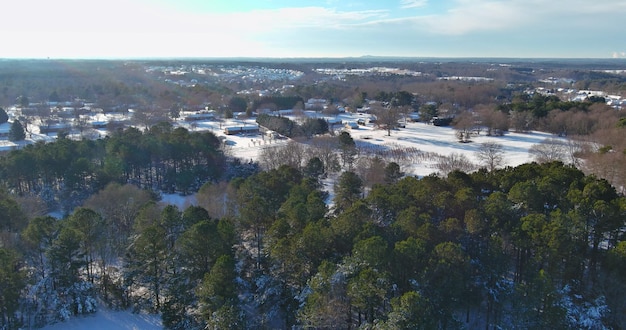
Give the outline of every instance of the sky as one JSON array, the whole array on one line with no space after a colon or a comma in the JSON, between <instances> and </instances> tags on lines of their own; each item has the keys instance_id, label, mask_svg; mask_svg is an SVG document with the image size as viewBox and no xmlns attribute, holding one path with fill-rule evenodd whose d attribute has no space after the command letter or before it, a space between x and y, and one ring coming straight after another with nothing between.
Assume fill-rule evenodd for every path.
<instances>
[{"instance_id":1,"label":"sky","mask_svg":"<svg viewBox=\"0 0 626 330\"><path fill-rule=\"evenodd\" d=\"M151 58L184 57L349 57L368 56L435 57L587 58L626 58L626 0L316 0L21 0L12 2L0 16L0 58Z\"/></svg>"}]
</instances>

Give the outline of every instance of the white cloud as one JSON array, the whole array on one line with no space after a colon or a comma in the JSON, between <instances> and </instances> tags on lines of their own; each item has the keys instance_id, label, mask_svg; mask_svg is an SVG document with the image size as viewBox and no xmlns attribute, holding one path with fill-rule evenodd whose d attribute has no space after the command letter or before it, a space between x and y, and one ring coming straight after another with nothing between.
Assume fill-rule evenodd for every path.
<instances>
[{"instance_id":1,"label":"white cloud","mask_svg":"<svg viewBox=\"0 0 626 330\"><path fill-rule=\"evenodd\" d=\"M362 22L372 19L379 19L387 16L387 11L383 10L347 11L338 11L334 9L319 7L301 7L297 8L285 8L273 10L261 10L235 14L231 17L226 17L227 21L233 19L239 24L251 22L253 24L263 25L256 28L264 29L291 28L314 27L323 27L347 25L355 23Z\"/></svg>"},{"instance_id":2,"label":"white cloud","mask_svg":"<svg viewBox=\"0 0 626 330\"><path fill-rule=\"evenodd\" d=\"M401 0L400 3L401 8L414 8L423 7L427 5L428 4L428 0Z\"/></svg>"},{"instance_id":3,"label":"white cloud","mask_svg":"<svg viewBox=\"0 0 626 330\"><path fill-rule=\"evenodd\" d=\"M485 32L504 33L508 31L518 31L543 29L549 31L564 32L572 28L592 30L596 28L603 28L610 22L623 21L620 16L626 15L626 2L622 0L607 0L599 4L590 6L587 0L570 0L565 5L562 1L546 0L456 0L451 2L448 9L444 12L368 21L365 25L374 25L382 29L386 25L397 27L402 24L411 26L412 30L420 33L444 35L465 35L477 32ZM423 2L418 0L403 0L400 4L407 5ZM611 21L608 17L615 19Z\"/></svg>"},{"instance_id":4,"label":"white cloud","mask_svg":"<svg viewBox=\"0 0 626 330\"><path fill-rule=\"evenodd\" d=\"M493 30L499 30L518 25L527 19L516 7L500 1L481 1L483 0L470 3L463 1L459 6L452 9L442 15L435 15L418 19L431 31L450 35L464 34L476 31Z\"/></svg>"},{"instance_id":5,"label":"white cloud","mask_svg":"<svg viewBox=\"0 0 626 330\"><path fill-rule=\"evenodd\" d=\"M353 53L344 55L376 54L385 51L407 54L433 50L442 43L451 51L457 49L462 52L471 51L456 45L460 39L480 42L494 48L505 49L507 43L512 45L522 38L537 52L546 50L540 44L552 47L554 43L587 44L589 49L593 48L589 42L594 41L602 42L609 47L621 38L620 31L625 31L626 0L605 0L591 5L585 0L453 0L435 3L424 0L401 0L393 3L405 8L429 7L429 15L419 15L419 11L406 10L401 12L402 16L392 16L397 10L360 10L338 9L331 6L338 0L326 0L327 7L321 6L298 7L221 13L183 11L170 3L169 7L159 6L149 0L112 0L97 2L89 2L82 0L20 0L10 7L11 11L0 20L0 34L6 47L0 48L0 57L16 54L89 54L96 57L123 54L130 56L279 56L289 52L288 56L311 56L340 51ZM596 52L607 55L614 50L596 47ZM437 13L432 10L441 5L447 9ZM498 39L503 45L487 44L492 40Z\"/></svg>"},{"instance_id":6,"label":"white cloud","mask_svg":"<svg viewBox=\"0 0 626 330\"><path fill-rule=\"evenodd\" d=\"M613 58L626 58L626 52L613 52L612 57Z\"/></svg>"},{"instance_id":7,"label":"white cloud","mask_svg":"<svg viewBox=\"0 0 626 330\"><path fill-rule=\"evenodd\" d=\"M132 54L127 56L272 56L272 45L262 42L281 38L277 36L285 33L300 34L297 38L306 38L307 30L334 29L342 26L386 17L388 12L384 10L342 11L321 7L284 8L271 10L254 10L246 12L222 13L189 13L146 4L141 1L111 0L87 6L83 0L59 0L53 3L37 0L25 0L12 8L13 14L0 21L0 35L6 36L2 43L16 45L0 50L0 57L86 57L114 57L118 54ZM288 39L278 41L288 43Z\"/></svg>"}]
</instances>

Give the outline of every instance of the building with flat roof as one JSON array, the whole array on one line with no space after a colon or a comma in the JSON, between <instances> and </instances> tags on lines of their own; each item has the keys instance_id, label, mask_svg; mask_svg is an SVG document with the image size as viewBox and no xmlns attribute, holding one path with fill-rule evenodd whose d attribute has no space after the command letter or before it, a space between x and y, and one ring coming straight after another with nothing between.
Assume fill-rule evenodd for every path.
<instances>
[{"instance_id":1,"label":"building with flat roof","mask_svg":"<svg viewBox=\"0 0 626 330\"><path fill-rule=\"evenodd\" d=\"M259 131L259 127L257 126L229 126L224 128L224 134L229 135L243 134L258 133Z\"/></svg>"}]
</instances>

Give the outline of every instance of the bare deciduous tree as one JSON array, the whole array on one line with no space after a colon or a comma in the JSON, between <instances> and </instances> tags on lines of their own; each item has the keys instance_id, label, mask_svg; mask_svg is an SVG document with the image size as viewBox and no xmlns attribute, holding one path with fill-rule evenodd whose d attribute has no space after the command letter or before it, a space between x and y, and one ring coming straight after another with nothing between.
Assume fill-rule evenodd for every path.
<instances>
[{"instance_id":1,"label":"bare deciduous tree","mask_svg":"<svg viewBox=\"0 0 626 330\"><path fill-rule=\"evenodd\" d=\"M533 145L529 150L529 152L533 157L536 162L541 163L545 163L555 161L564 161L566 158L566 147L563 142L557 139L550 138L545 140L538 144Z\"/></svg>"},{"instance_id":2,"label":"bare deciduous tree","mask_svg":"<svg viewBox=\"0 0 626 330\"><path fill-rule=\"evenodd\" d=\"M509 119L507 115L503 112L496 109L496 105L492 104L486 105L476 105L475 110L482 125L486 130L486 134L489 136L500 136L504 134L504 132L508 130L509 126Z\"/></svg>"},{"instance_id":3,"label":"bare deciduous tree","mask_svg":"<svg viewBox=\"0 0 626 330\"><path fill-rule=\"evenodd\" d=\"M210 216L215 219L220 219L234 216L236 212L236 189L227 182L218 182L220 183L208 184L203 185L196 195L197 204L205 209L206 209Z\"/></svg>"},{"instance_id":4,"label":"bare deciduous tree","mask_svg":"<svg viewBox=\"0 0 626 330\"><path fill-rule=\"evenodd\" d=\"M453 125L456 131L456 135L457 139L461 142L470 142L471 138L472 131L474 131L476 127L476 121L472 113L468 111L466 111L454 118Z\"/></svg>"},{"instance_id":5,"label":"bare deciduous tree","mask_svg":"<svg viewBox=\"0 0 626 330\"><path fill-rule=\"evenodd\" d=\"M624 178L624 171L626 166L624 164L623 157L620 153L611 151L605 152L596 152L587 156L583 165L585 172L593 174L608 181L613 185L623 190Z\"/></svg>"},{"instance_id":6,"label":"bare deciduous tree","mask_svg":"<svg viewBox=\"0 0 626 330\"><path fill-rule=\"evenodd\" d=\"M302 144L295 141L290 141L285 145L273 147L267 147L262 149L259 156L259 162L263 168L267 170L276 169L283 165L287 165L299 169L303 167L307 155L306 151L306 147Z\"/></svg>"},{"instance_id":7,"label":"bare deciduous tree","mask_svg":"<svg viewBox=\"0 0 626 330\"><path fill-rule=\"evenodd\" d=\"M434 166L439 172L443 176L447 176L451 172L455 170L459 170L465 172L470 172L474 170L475 166L465 155L457 153L453 153L446 156L439 156L438 161Z\"/></svg>"},{"instance_id":8,"label":"bare deciduous tree","mask_svg":"<svg viewBox=\"0 0 626 330\"><path fill-rule=\"evenodd\" d=\"M282 155L287 165L295 168L300 169L305 165L306 157L306 147L304 144L294 141L290 141L284 146Z\"/></svg>"},{"instance_id":9,"label":"bare deciduous tree","mask_svg":"<svg viewBox=\"0 0 626 330\"><path fill-rule=\"evenodd\" d=\"M322 111L323 114L329 116L334 116L339 114L339 110L337 106L334 104L328 104L327 107L326 105Z\"/></svg>"},{"instance_id":10,"label":"bare deciduous tree","mask_svg":"<svg viewBox=\"0 0 626 330\"><path fill-rule=\"evenodd\" d=\"M150 202L153 198L149 192L141 189L129 184L125 185L121 185L116 183L111 183L98 193L92 196L85 202L84 206L88 208L92 209L101 215L107 225L109 232L110 238L113 242L114 249L121 253L125 246L127 237L131 234L137 215L144 206Z\"/></svg>"},{"instance_id":11,"label":"bare deciduous tree","mask_svg":"<svg viewBox=\"0 0 626 330\"><path fill-rule=\"evenodd\" d=\"M259 163L263 169L268 170L276 169L283 165L283 161L280 156L281 154L281 146L272 146L270 147L266 147L261 150L259 154Z\"/></svg>"},{"instance_id":12,"label":"bare deciduous tree","mask_svg":"<svg viewBox=\"0 0 626 330\"><path fill-rule=\"evenodd\" d=\"M495 142L486 142L481 144L475 155L481 165L485 166L490 172L501 166L505 165L504 156L504 150L502 145Z\"/></svg>"},{"instance_id":13,"label":"bare deciduous tree","mask_svg":"<svg viewBox=\"0 0 626 330\"><path fill-rule=\"evenodd\" d=\"M578 141L573 138L568 138L565 144L566 155L568 163L573 165L578 168L582 165L579 156L583 151L584 147L584 142Z\"/></svg>"},{"instance_id":14,"label":"bare deciduous tree","mask_svg":"<svg viewBox=\"0 0 626 330\"><path fill-rule=\"evenodd\" d=\"M45 201L41 197L33 195L26 194L22 196L14 196L15 201L19 204L22 210L29 219L39 216L44 216L48 212L48 208Z\"/></svg>"},{"instance_id":15,"label":"bare deciduous tree","mask_svg":"<svg viewBox=\"0 0 626 330\"><path fill-rule=\"evenodd\" d=\"M326 136L317 136L312 139L311 144L311 148L308 150L310 154L309 158L317 157L323 162L325 171L331 173L339 170L340 166L337 154L338 142L336 137Z\"/></svg>"},{"instance_id":16,"label":"bare deciduous tree","mask_svg":"<svg viewBox=\"0 0 626 330\"><path fill-rule=\"evenodd\" d=\"M510 114L510 119L511 125L515 131L523 133L528 132L534 128L534 118L531 112L512 111Z\"/></svg>"},{"instance_id":17,"label":"bare deciduous tree","mask_svg":"<svg viewBox=\"0 0 626 330\"><path fill-rule=\"evenodd\" d=\"M360 157L357 161L356 168L356 172L363 180L364 185L370 187L376 184L383 184L385 181L385 162L380 156L376 156L374 157Z\"/></svg>"},{"instance_id":18,"label":"bare deciduous tree","mask_svg":"<svg viewBox=\"0 0 626 330\"><path fill-rule=\"evenodd\" d=\"M391 106L392 107L386 107L374 106L373 111L377 118L377 125L386 129L387 131L387 135L390 136L391 134L391 130L398 126L398 121L401 117L401 112L400 108Z\"/></svg>"}]
</instances>

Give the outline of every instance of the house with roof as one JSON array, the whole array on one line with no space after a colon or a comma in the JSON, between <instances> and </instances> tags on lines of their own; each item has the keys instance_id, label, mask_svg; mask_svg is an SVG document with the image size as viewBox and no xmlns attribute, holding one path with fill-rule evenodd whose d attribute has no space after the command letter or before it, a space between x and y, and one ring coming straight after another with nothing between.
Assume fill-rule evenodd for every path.
<instances>
[{"instance_id":1,"label":"house with roof","mask_svg":"<svg viewBox=\"0 0 626 330\"><path fill-rule=\"evenodd\" d=\"M305 110L322 110L327 103L327 100L322 98L309 98L304 105L305 106Z\"/></svg>"},{"instance_id":2,"label":"house with roof","mask_svg":"<svg viewBox=\"0 0 626 330\"><path fill-rule=\"evenodd\" d=\"M211 110L212 111L201 110L203 111L193 112L181 112L181 116L182 114L185 121L198 121L211 120L215 119L215 111Z\"/></svg>"},{"instance_id":3,"label":"house with roof","mask_svg":"<svg viewBox=\"0 0 626 330\"><path fill-rule=\"evenodd\" d=\"M224 134L228 135L245 134L258 133L259 131L259 127L257 126L229 126L224 128Z\"/></svg>"},{"instance_id":4,"label":"house with roof","mask_svg":"<svg viewBox=\"0 0 626 330\"><path fill-rule=\"evenodd\" d=\"M350 129L354 129L352 130L359 129L359 127L358 123L353 121L350 121L345 123L345 128Z\"/></svg>"}]
</instances>

